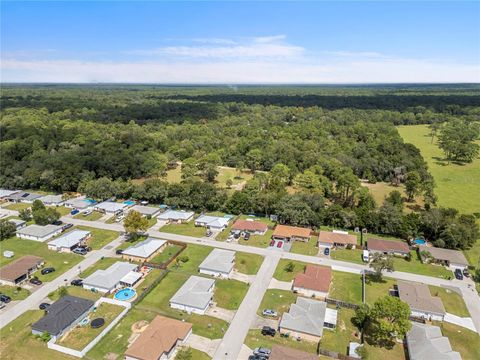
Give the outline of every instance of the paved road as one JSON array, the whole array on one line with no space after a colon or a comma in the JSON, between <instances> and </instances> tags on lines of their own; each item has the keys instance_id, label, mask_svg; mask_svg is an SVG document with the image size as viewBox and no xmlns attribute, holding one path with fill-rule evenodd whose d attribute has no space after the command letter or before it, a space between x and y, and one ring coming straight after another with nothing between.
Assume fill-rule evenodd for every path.
<instances>
[{"instance_id":1,"label":"paved road","mask_svg":"<svg viewBox=\"0 0 480 360\"><path fill-rule=\"evenodd\" d=\"M10 322L30 309L38 309L38 305L48 296L48 294L57 289L61 286L65 285L65 280L66 278L68 283L79 275L79 266L81 271L96 263L102 256L107 256L112 255L115 248L121 243L122 239L121 236L111 242L100 250L92 251L86 255L84 260L52 281L45 283L24 300L17 303L11 307L7 307L0 315L0 328L2 328Z\"/></svg>"},{"instance_id":2,"label":"paved road","mask_svg":"<svg viewBox=\"0 0 480 360\"><path fill-rule=\"evenodd\" d=\"M254 281L251 285L235 316L223 338L215 353L214 360L237 360L245 338L252 323L256 320L256 312L267 289L271 279L279 261L280 257L280 253L275 253L265 258L258 272Z\"/></svg>"}]
</instances>

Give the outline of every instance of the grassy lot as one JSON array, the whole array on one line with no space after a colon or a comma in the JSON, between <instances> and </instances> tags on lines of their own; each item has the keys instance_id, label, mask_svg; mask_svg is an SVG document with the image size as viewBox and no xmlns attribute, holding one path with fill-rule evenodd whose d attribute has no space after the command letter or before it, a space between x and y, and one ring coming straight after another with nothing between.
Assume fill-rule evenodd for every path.
<instances>
[{"instance_id":1,"label":"grassy lot","mask_svg":"<svg viewBox=\"0 0 480 360\"><path fill-rule=\"evenodd\" d=\"M206 227L196 227L193 218L190 222L182 224L169 224L162 227L161 230L163 232L174 233L174 234L190 236L195 237L204 237L206 234Z\"/></svg>"},{"instance_id":2,"label":"grassy lot","mask_svg":"<svg viewBox=\"0 0 480 360\"><path fill-rule=\"evenodd\" d=\"M447 337L448 337L453 350L459 352L463 360L476 360L480 359L480 336L476 333L470 330L455 325L447 322L442 322L444 323L434 325L440 326L442 330L442 334Z\"/></svg>"},{"instance_id":3,"label":"grassy lot","mask_svg":"<svg viewBox=\"0 0 480 360\"><path fill-rule=\"evenodd\" d=\"M268 247L270 243L273 230L268 229L265 235L252 235L248 241L244 240L243 237L238 240L238 243L242 245L246 245L264 248Z\"/></svg>"},{"instance_id":4,"label":"grassy lot","mask_svg":"<svg viewBox=\"0 0 480 360\"><path fill-rule=\"evenodd\" d=\"M238 272L249 275L255 275L258 271L263 261L264 260L262 256L256 254L252 254L241 252L236 252L235 257L235 267Z\"/></svg>"},{"instance_id":5,"label":"grassy lot","mask_svg":"<svg viewBox=\"0 0 480 360\"><path fill-rule=\"evenodd\" d=\"M33 357L37 360L72 360L77 358L69 356L53 350L48 349L45 343L37 339L31 332L31 324L37 321L44 316L44 311L38 310L29 310L3 328L1 330L0 355L0 359L5 360L32 359Z\"/></svg>"},{"instance_id":6,"label":"grassy lot","mask_svg":"<svg viewBox=\"0 0 480 360\"><path fill-rule=\"evenodd\" d=\"M215 180L216 180L218 186L226 188L227 187L226 183L228 179L232 180L233 188L237 185L243 182L251 179L254 175L249 171L239 171L238 169L229 167L218 167L217 169L219 172Z\"/></svg>"},{"instance_id":7,"label":"grassy lot","mask_svg":"<svg viewBox=\"0 0 480 360\"><path fill-rule=\"evenodd\" d=\"M308 242L298 241L294 241L293 243L290 251L293 253L303 254L306 255L315 256L317 255L319 250L317 246L318 238L317 236L312 236Z\"/></svg>"},{"instance_id":8,"label":"grassy lot","mask_svg":"<svg viewBox=\"0 0 480 360\"><path fill-rule=\"evenodd\" d=\"M102 258L99 260L94 264L86 269L82 269L83 271L78 275L82 278L85 278L92 274L97 270L104 270L106 269L115 263L119 261L123 261L122 259L118 258Z\"/></svg>"},{"instance_id":9,"label":"grassy lot","mask_svg":"<svg viewBox=\"0 0 480 360\"><path fill-rule=\"evenodd\" d=\"M373 346L367 343L364 343L368 353L368 359L371 360L406 360L404 348L402 344L396 343L392 349L388 349L381 347L377 346Z\"/></svg>"},{"instance_id":10,"label":"grassy lot","mask_svg":"<svg viewBox=\"0 0 480 360\"><path fill-rule=\"evenodd\" d=\"M188 244L186 249L182 253L182 257L188 257L189 261L185 263L181 263L177 268L176 262L172 262L169 266L169 269L178 272L182 272L190 274L198 274L198 267L201 263L209 254L209 253L214 249L210 247L192 244Z\"/></svg>"},{"instance_id":11,"label":"grassy lot","mask_svg":"<svg viewBox=\"0 0 480 360\"><path fill-rule=\"evenodd\" d=\"M157 222L157 218L153 217L149 219L147 219L148 221L148 228L150 228L156 224Z\"/></svg>"},{"instance_id":12,"label":"grassy lot","mask_svg":"<svg viewBox=\"0 0 480 360\"><path fill-rule=\"evenodd\" d=\"M168 244L166 248L160 253L153 258L150 262L157 264L161 264L167 261L171 258L178 252L181 250L181 246L173 244Z\"/></svg>"},{"instance_id":13,"label":"grassy lot","mask_svg":"<svg viewBox=\"0 0 480 360\"><path fill-rule=\"evenodd\" d=\"M228 323L219 319L204 315L188 314L179 310L170 308L169 303L170 299L189 277L189 274L177 272L169 272L162 280L137 306L137 309L141 309L156 312L160 314L193 323L193 333L212 339L222 338L228 327Z\"/></svg>"},{"instance_id":14,"label":"grassy lot","mask_svg":"<svg viewBox=\"0 0 480 360\"><path fill-rule=\"evenodd\" d=\"M359 330L352 324L351 319L355 314L354 310L343 308L338 310L337 326L335 330L324 329L322 338L320 342L320 348L340 353L347 356L347 350L350 341L354 341L359 342Z\"/></svg>"},{"instance_id":15,"label":"grassy lot","mask_svg":"<svg viewBox=\"0 0 480 360\"><path fill-rule=\"evenodd\" d=\"M11 297L12 301L18 300L22 300L26 298L30 295L30 291L22 288L21 287L17 287L4 285L0 285L0 294L3 294L8 296Z\"/></svg>"},{"instance_id":16,"label":"grassy lot","mask_svg":"<svg viewBox=\"0 0 480 360\"><path fill-rule=\"evenodd\" d=\"M333 271L333 276L332 283L329 294L329 297L334 299L356 304L362 304L362 280L361 275L348 273L345 272Z\"/></svg>"},{"instance_id":17,"label":"grassy lot","mask_svg":"<svg viewBox=\"0 0 480 360\"><path fill-rule=\"evenodd\" d=\"M68 295L89 299L95 301L99 299L102 295L101 293L97 292L93 292L89 290L83 289L83 287L79 286L66 286L65 288L67 292L67 296ZM54 301L58 300L61 296L60 290L61 288L58 289L48 294L48 298L53 301Z\"/></svg>"},{"instance_id":18,"label":"grassy lot","mask_svg":"<svg viewBox=\"0 0 480 360\"><path fill-rule=\"evenodd\" d=\"M237 280L229 279L231 280L223 279L215 279L215 288L214 295L213 299L219 307L231 310L237 310L239 307L248 290L248 285L245 283Z\"/></svg>"},{"instance_id":19,"label":"grassy lot","mask_svg":"<svg viewBox=\"0 0 480 360\"><path fill-rule=\"evenodd\" d=\"M191 353L192 355L191 359L200 360L209 360L211 359L207 354L196 349L190 348Z\"/></svg>"},{"instance_id":20,"label":"grassy lot","mask_svg":"<svg viewBox=\"0 0 480 360\"><path fill-rule=\"evenodd\" d=\"M83 213L80 213L74 216L74 218L82 220L91 221L96 221L105 215L97 211L94 211L88 215L84 215Z\"/></svg>"},{"instance_id":21,"label":"grassy lot","mask_svg":"<svg viewBox=\"0 0 480 360\"><path fill-rule=\"evenodd\" d=\"M351 262L359 264L365 264L362 259L362 250L358 249L337 249L335 250L331 250L330 255L332 259L337 260Z\"/></svg>"},{"instance_id":22,"label":"grassy lot","mask_svg":"<svg viewBox=\"0 0 480 360\"><path fill-rule=\"evenodd\" d=\"M6 206L3 208L10 210L20 211L31 207L32 204L26 203L13 203L11 204Z\"/></svg>"},{"instance_id":23,"label":"grassy lot","mask_svg":"<svg viewBox=\"0 0 480 360\"><path fill-rule=\"evenodd\" d=\"M60 339L57 344L77 350L81 350L104 330L124 309L124 307L107 303L103 303L99 305L94 314L90 314L90 320L99 317L105 319L105 324L103 327L96 329L91 328L90 324L82 327L78 326L73 329L65 336Z\"/></svg>"},{"instance_id":24,"label":"grassy lot","mask_svg":"<svg viewBox=\"0 0 480 360\"><path fill-rule=\"evenodd\" d=\"M367 276L366 281L366 291L365 289L366 296L366 300L367 304L372 305L376 300L385 296L389 295L389 289L392 289L395 284L396 284L396 280L388 278L382 277L382 280L376 282L373 277Z\"/></svg>"},{"instance_id":25,"label":"grassy lot","mask_svg":"<svg viewBox=\"0 0 480 360\"><path fill-rule=\"evenodd\" d=\"M383 182L378 182L374 184L366 183L362 182L361 185L368 188L378 206L382 205L386 197L393 191L399 191L404 199L404 208L407 212L424 205L423 199L420 195L416 197L413 202L406 202L407 198L404 185L396 186Z\"/></svg>"},{"instance_id":26,"label":"grassy lot","mask_svg":"<svg viewBox=\"0 0 480 360\"><path fill-rule=\"evenodd\" d=\"M411 251L411 260L409 261L399 257L394 257L394 267L396 271L399 271L413 273L429 276L441 278L448 279L453 277L453 273L449 270L442 266L430 264L423 264L420 260L418 255L416 251Z\"/></svg>"},{"instance_id":27,"label":"grassy lot","mask_svg":"<svg viewBox=\"0 0 480 360\"><path fill-rule=\"evenodd\" d=\"M104 222L107 224L112 224L116 223L116 216L113 216L109 218Z\"/></svg>"},{"instance_id":28,"label":"grassy lot","mask_svg":"<svg viewBox=\"0 0 480 360\"><path fill-rule=\"evenodd\" d=\"M76 226L75 229L90 231L91 233L91 237L88 241L88 245L93 249L97 250L102 248L118 237L119 233L115 231L89 227L83 226Z\"/></svg>"},{"instance_id":29,"label":"grassy lot","mask_svg":"<svg viewBox=\"0 0 480 360\"><path fill-rule=\"evenodd\" d=\"M12 237L2 241L1 245L2 251L9 250L14 252L15 256L11 258L0 257L0 267L5 265L25 255L33 255L38 256L44 259L46 267L54 267L57 271L46 275L41 275L40 270L34 274L42 281L50 281L57 277L80 262L83 258L82 256L71 253L61 253L50 250L48 250L46 243Z\"/></svg>"},{"instance_id":30,"label":"grassy lot","mask_svg":"<svg viewBox=\"0 0 480 360\"><path fill-rule=\"evenodd\" d=\"M452 290L440 287L433 286L429 286L430 291L433 296L437 296L441 299L446 311L455 315L462 317L470 317L470 315L463 299L461 295Z\"/></svg>"},{"instance_id":31,"label":"grassy lot","mask_svg":"<svg viewBox=\"0 0 480 360\"><path fill-rule=\"evenodd\" d=\"M181 165L180 165L176 167L176 168L168 170L166 173L166 181L171 184L172 183L177 183L181 182Z\"/></svg>"},{"instance_id":32,"label":"grassy lot","mask_svg":"<svg viewBox=\"0 0 480 360\"><path fill-rule=\"evenodd\" d=\"M60 216L67 216L65 215L71 214L70 213L72 209L68 208L64 206L58 206L56 207L52 207L58 212L62 215Z\"/></svg>"},{"instance_id":33,"label":"grassy lot","mask_svg":"<svg viewBox=\"0 0 480 360\"><path fill-rule=\"evenodd\" d=\"M312 353L316 353L317 346L317 342L310 342L305 340L299 341L295 339L282 337L277 334L275 337L267 336L263 336L260 329L250 329L245 340L245 344L252 349L259 347L265 347L271 349L273 345L281 345L287 347L293 348L307 352Z\"/></svg>"},{"instance_id":34,"label":"grassy lot","mask_svg":"<svg viewBox=\"0 0 480 360\"><path fill-rule=\"evenodd\" d=\"M275 289L268 289L265 294L263 298L260 306L257 312L258 315L262 316L262 311L265 309L270 309L275 310L280 317L285 311L286 313L289 309L291 304L295 303L298 295L291 291Z\"/></svg>"},{"instance_id":35,"label":"grassy lot","mask_svg":"<svg viewBox=\"0 0 480 360\"><path fill-rule=\"evenodd\" d=\"M278 280L283 281L292 281L297 273L304 272L305 267L307 263L296 261L285 259L281 259L278 264L273 276L275 278ZM290 262L294 264L294 268L292 272L286 271L286 267Z\"/></svg>"}]
</instances>

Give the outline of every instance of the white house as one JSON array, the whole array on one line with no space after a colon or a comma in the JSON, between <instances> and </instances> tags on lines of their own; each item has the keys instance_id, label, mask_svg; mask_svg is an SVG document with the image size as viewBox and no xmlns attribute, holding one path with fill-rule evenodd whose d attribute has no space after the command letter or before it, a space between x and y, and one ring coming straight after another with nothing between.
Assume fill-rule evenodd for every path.
<instances>
[{"instance_id":1,"label":"white house","mask_svg":"<svg viewBox=\"0 0 480 360\"><path fill-rule=\"evenodd\" d=\"M410 307L412 315L413 316L431 320L443 321L446 312L443 304L440 298L432 296L428 287L427 284L402 281L398 280L397 283L398 294L401 300L407 303Z\"/></svg>"},{"instance_id":2,"label":"white house","mask_svg":"<svg viewBox=\"0 0 480 360\"><path fill-rule=\"evenodd\" d=\"M113 215L117 215L123 212L128 206L128 205L124 203L120 203L109 201L105 201L98 204L94 205L94 210L104 213Z\"/></svg>"},{"instance_id":3,"label":"white house","mask_svg":"<svg viewBox=\"0 0 480 360\"><path fill-rule=\"evenodd\" d=\"M146 206L140 205L135 205L128 210L130 211L136 211L140 213L142 215L146 217L150 217L153 218L160 214L161 210L159 207Z\"/></svg>"},{"instance_id":4,"label":"white house","mask_svg":"<svg viewBox=\"0 0 480 360\"><path fill-rule=\"evenodd\" d=\"M175 294L170 300L170 307L191 313L203 315L211 303L213 296L215 282L213 279L209 279L197 276L191 276Z\"/></svg>"},{"instance_id":5,"label":"white house","mask_svg":"<svg viewBox=\"0 0 480 360\"><path fill-rule=\"evenodd\" d=\"M63 227L49 224L44 226L33 224L20 229L16 231L16 236L23 239L32 240L42 242L46 241L61 233Z\"/></svg>"},{"instance_id":6,"label":"white house","mask_svg":"<svg viewBox=\"0 0 480 360\"><path fill-rule=\"evenodd\" d=\"M26 221L19 219L9 219L8 221L14 224L16 228L16 230L20 229L26 226Z\"/></svg>"},{"instance_id":7,"label":"white house","mask_svg":"<svg viewBox=\"0 0 480 360\"><path fill-rule=\"evenodd\" d=\"M64 201L61 194L57 194L59 195L47 195L39 198L38 200L40 200L44 205L57 206L61 206L64 202Z\"/></svg>"},{"instance_id":8,"label":"white house","mask_svg":"<svg viewBox=\"0 0 480 360\"><path fill-rule=\"evenodd\" d=\"M85 210L91 207L95 204L95 201L87 199L83 196L84 197L79 197L67 200L64 204L66 207L79 210L80 211Z\"/></svg>"},{"instance_id":9,"label":"white house","mask_svg":"<svg viewBox=\"0 0 480 360\"><path fill-rule=\"evenodd\" d=\"M141 273L135 272L138 266L127 262L117 262L104 270L98 270L83 280L83 288L89 290L95 290L104 293L109 293L123 285L132 286L141 279L142 275Z\"/></svg>"},{"instance_id":10,"label":"white house","mask_svg":"<svg viewBox=\"0 0 480 360\"><path fill-rule=\"evenodd\" d=\"M158 216L157 219L160 220L168 222L183 223L189 222L193 218L194 214L194 212L185 211L181 210L182 211L172 210L168 210Z\"/></svg>"},{"instance_id":11,"label":"white house","mask_svg":"<svg viewBox=\"0 0 480 360\"><path fill-rule=\"evenodd\" d=\"M35 193L31 193L22 191L21 192L17 192L10 195L6 197L7 200L11 202L34 203L32 202L37 199L38 199L43 196L43 195Z\"/></svg>"},{"instance_id":12,"label":"white house","mask_svg":"<svg viewBox=\"0 0 480 360\"><path fill-rule=\"evenodd\" d=\"M221 231L227 227L230 220L230 219L231 218L206 215L202 215L195 219L195 226L200 226L205 227L213 231Z\"/></svg>"},{"instance_id":13,"label":"white house","mask_svg":"<svg viewBox=\"0 0 480 360\"><path fill-rule=\"evenodd\" d=\"M78 230L74 230L67 233L53 240L48 243L48 249L61 252L70 252L76 247L86 242L91 235L90 231Z\"/></svg>"},{"instance_id":14,"label":"white house","mask_svg":"<svg viewBox=\"0 0 480 360\"><path fill-rule=\"evenodd\" d=\"M20 193L20 190L16 190L0 189L0 199L3 199L15 194Z\"/></svg>"},{"instance_id":15,"label":"white house","mask_svg":"<svg viewBox=\"0 0 480 360\"><path fill-rule=\"evenodd\" d=\"M215 248L204 260L199 266L199 272L203 274L211 275L216 277L229 278L234 266L235 260L235 253L234 251L219 249Z\"/></svg>"},{"instance_id":16,"label":"white house","mask_svg":"<svg viewBox=\"0 0 480 360\"><path fill-rule=\"evenodd\" d=\"M122 252L122 258L129 261L137 261L142 262L149 261L162 251L167 245L167 241L150 237L147 239L129 247Z\"/></svg>"}]
</instances>

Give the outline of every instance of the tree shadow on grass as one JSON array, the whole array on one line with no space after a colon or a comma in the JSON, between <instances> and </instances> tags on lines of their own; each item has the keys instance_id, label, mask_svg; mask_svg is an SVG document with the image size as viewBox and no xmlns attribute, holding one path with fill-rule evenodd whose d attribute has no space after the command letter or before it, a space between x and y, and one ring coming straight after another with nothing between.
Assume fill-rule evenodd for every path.
<instances>
[{"instance_id":1,"label":"tree shadow on grass","mask_svg":"<svg viewBox=\"0 0 480 360\"><path fill-rule=\"evenodd\" d=\"M380 277L375 274L367 274L365 280L366 284L376 283L383 284L387 282L384 278L380 276Z\"/></svg>"}]
</instances>

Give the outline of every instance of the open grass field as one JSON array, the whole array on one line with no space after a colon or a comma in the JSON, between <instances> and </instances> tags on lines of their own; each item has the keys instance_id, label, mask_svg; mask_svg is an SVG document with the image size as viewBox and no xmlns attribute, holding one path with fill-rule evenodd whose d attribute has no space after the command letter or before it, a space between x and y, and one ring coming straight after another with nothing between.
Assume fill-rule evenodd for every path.
<instances>
[{"instance_id":1,"label":"open grass field","mask_svg":"<svg viewBox=\"0 0 480 360\"><path fill-rule=\"evenodd\" d=\"M188 257L188 262L182 263L178 266L177 266L176 262L172 262L169 266L169 269L176 272L181 272L189 274L198 274L198 267L201 263L209 254L212 250L214 249L210 247L192 244L188 244L186 249L182 253L182 257Z\"/></svg>"},{"instance_id":2,"label":"open grass field","mask_svg":"<svg viewBox=\"0 0 480 360\"><path fill-rule=\"evenodd\" d=\"M32 204L26 203L12 203L12 204L5 206L4 207L4 208L9 210L20 211L31 207Z\"/></svg>"},{"instance_id":3,"label":"open grass field","mask_svg":"<svg viewBox=\"0 0 480 360\"><path fill-rule=\"evenodd\" d=\"M362 259L362 250L358 249L334 249L336 250L331 250L330 255L332 259L337 260L356 263L359 264L365 264Z\"/></svg>"},{"instance_id":4,"label":"open grass field","mask_svg":"<svg viewBox=\"0 0 480 360\"><path fill-rule=\"evenodd\" d=\"M58 212L62 215L60 216L64 216L69 215L72 209L68 208L64 206L50 206L53 208Z\"/></svg>"},{"instance_id":5,"label":"open grass field","mask_svg":"<svg viewBox=\"0 0 480 360\"><path fill-rule=\"evenodd\" d=\"M348 273L345 272L333 271L333 276L332 283L329 294L330 298L347 302L355 304L362 304L362 280L361 275Z\"/></svg>"},{"instance_id":6,"label":"open grass field","mask_svg":"<svg viewBox=\"0 0 480 360\"><path fill-rule=\"evenodd\" d=\"M461 295L452 290L441 287L429 286L430 291L432 296L440 297L445 308L446 312L462 317L470 317L470 315L463 299Z\"/></svg>"},{"instance_id":7,"label":"open grass field","mask_svg":"<svg viewBox=\"0 0 480 360\"><path fill-rule=\"evenodd\" d=\"M449 270L443 266L431 264L425 264L421 262L418 255L416 251L411 251L411 260L409 261L399 257L393 257L395 271L399 271L413 273L429 276L441 278L448 279L453 277L453 273Z\"/></svg>"},{"instance_id":8,"label":"open grass field","mask_svg":"<svg viewBox=\"0 0 480 360\"><path fill-rule=\"evenodd\" d=\"M89 290L83 289L83 287L79 286L67 286L63 288L65 288L67 292L67 296L68 295L85 298L94 301L98 300L102 295L102 293L97 292L93 292ZM61 295L61 288L58 289L48 294L48 298L53 301L60 299Z\"/></svg>"},{"instance_id":9,"label":"open grass field","mask_svg":"<svg viewBox=\"0 0 480 360\"><path fill-rule=\"evenodd\" d=\"M354 310L344 308L338 309L337 325L335 329L336 330L324 329L323 336L320 342L320 348L347 355L348 346L350 341L360 342L359 333L358 329L352 324L351 319L355 314Z\"/></svg>"},{"instance_id":10,"label":"open grass field","mask_svg":"<svg viewBox=\"0 0 480 360\"><path fill-rule=\"evenodd\" d=\"M190 348L189 350L191 353L191 359L200 360L208 360L212 359L207 354L196 349Z\"/></svg>"},{"instance_id":11,"label":"open grass field","mask_svg":"<svg viewBox=\"0 0 480 360\"><path fill-rule=\"evenodd\" d=\"M396 284L396 280L384 277L379 281L377 281L373 278L367 275L366 280L366 290L365 288L366 302L367 304L372 305L378 299L389 295L389 289L392 289L395 284Z\"/></svg>"},{"instance_id":12,"label":"open grass field","mask_svg":"<svg viewBox=\"0 0 480 360\"><path fill-rule=\"evenodd\" d=\"M12 301L18 300L22 300L26 298L30 295L30 291L26 289L22 288L18 288L13 286L1 285L0 286L0 294L3 294L8 296L11 297Z\"/></svg>"},{"instance_id":13,"label":"open grass field","mask_svg":"<svg viewBox=\"0 0 480 360\"><path fill-rule=\"evenodd\" d=\"M298 341L295 339L282 337L277 334L275 337L267 336L263 336L260 329L250 329L245 340L245 344L252 349L259 347L265 347L271 349L273 345L279 345L296 349L311 353L316 353L318 343L304 340Z\"/></svg>"},{"instance_id":14,"label":"open grass field","mask_svg":"<svg viewBox=\"0 0 480 360\"><path fill-rule=\"evenodd\" d=\"M90 314L90 320L99 317L105 319L105 324L102 328L94 329L90 325L85 326L77 326L70 331L57 342L57 344L76 350L81 350L100 334L124 309L124 307L107 303L101 303L96 310L94 314Z\"/></svg>"},{"instance_id":15,"label":"open grass field","mask_svg":"<svg viewBox=\"0 0 480 360\"><path fill-rule=\"evenodd\" d=\"M168 244L166 248L160 253L153 258L153 259L149 261L156 264L161 264L167 261L171 258L177 253L181 250L181 246L173 244Z\"/></svg>"},{"instance_id":16,"label":"open grass field","mask_svg":"<svg viewBox=\"0 0 480 360\"><path fill-rule=\"evenodd\" d=\"M480 158L475 159L472 163L464 165L444 162L444 154L438 147L435 139L432 144L429 128L425 125L416 125L414 126L401 126L397 128L405 142L415 145L420 151L423 157L427 163L430 171L435 180L436 184L435 192L438 197L438 205L445 207L452 207L457 209L463 213L471 213L480 212L480 193L478 190L480 187ZM480 259L480 239L473 248L465 252L467 258L471 264L476 266Z\"/></svg>"},{"instance_id":17,"label":"open grass field","mask_svg":"<svg viewBox=\"0 0 480 360\"><path fill-rule=\"evenodd\" d=\"M304 272L304 270L307 264L302 262L285 259L281 259L278 264L273 276L275 278L278 280L283 281L292 281L297 273ZM287 271L286 267L290 262L294 264L294 266L293 271Z\"/></svg>"},{"instance_id":18,"label":"open grass field","mask_svg":"<svg viewBox=\"0 0 480 360\"><path fill-rule=\"evenodd\" d=\"M295 253L312 256L316 256L318 254L319 248L316 246L318 241L318 237L316 236L312 236L308 242L298 241L294 241L291 248L290 252Z\"/></svg>"},{"instance_id":19,"label":"open grass field","mask_svg":"<svg viewBox=\"0 0 480 360\"><path fill-rule=\"evenodd\" d=\"M263 257L259 255L246 253L242 252L236 252L235 257L235 268L238 272L249 275L255 275L258 271L263 261Z\"/></svg>"},{"instance_id":20,"label":"open grass field","mask_svg":"<svg viewBox=\"0 0 480 360\"><path fill-rule=\"evenodd\" d=\"M239 307L248 290L249 286L245 283L237 280L229 279L215 279L215 287L213 301L216 302L217 306L230 310L237 310Z\"/></svg>"},{"instance_id":21,"label":"open grass field","mask_svg":"<svg viewBox=\"0 0 480 360\"><path fill-rule=\"evenodd\" d=\"M434 324L441 327L443 335L449 338L450 343L453 350L459 352L463 360L475 360L480 359L480 335L470 330L455 325L447 322L441 322L443 323Z\"/></svg>"},{"instance_id":22,"label":"open grass field","mask_svg":"<svg viewBox=\"0 0 480 360\"><path fill-rule=\"evenodd\" d=\"M416 197L413 202L406 202L407 198L404 185L395 186L385 182L378 182L373 184L365 182L362 182L361 185L368 188L378 206L382 205L386 197L393 191L399 191L404 199L404 210L408 212L424 204L423 200L421 196Z\"/></svg>"},{"instance_id":23,"label":"open grass field","mask_svg":"<svg viewBox=\"0 0 480 360\"><path fill-rule=\"evenodd\" d=\"M261 312L265 309L271 309L277 312L280 317L283 313L288 311L291 304L295 303L298 295L291 291L276 289L268 289L265 293L260 306L257 312L258 315L263 316Z\"/></svg>"},{"instance_id":24,"label":"open grass field","mask_svg":"<svg viewBox=\"0 0 480 360\"><path fill-rule=\"evenodd\" d=\"M75 229L90 231L91 233L91 237L88 241L88 246L92 247L92 249L97 250L102 248L118 237L119 233L115 231L96 228L83 226L76 226Z\"/></svg>"},{"instance_id":25,"label":"open grass field","mask_svg":"<svg viewBox=\"0 0 480 360\"><path fill-rule=\"evenodd\" d=\"M94 211L88 215L84 215L84 213L80 213L74 216L75 219L77 219L89 221L97 221L105 215L97 211Z\"/></svg>"},{"instance_id":26,"label":"open grass field","mask_svg":"<svg viewBox=\"0 0 480 360\"><path fill-rule=\"evenodd\" d=\"M15 256L11 258L0 257L0 267L5 265L25 255L34 255L43 258L45 262L45 267L54 267L57 271L46 275L41 275L40 271L38 271L34 274L42 281L51 281L66 271L80 262L83 258L82 256L71 253L61 253L50 250L49 251L46 243L23 239L20 239L14 236L1 242L2 251L9 250L14 252Z\"/></svg>"},{"instance_id":27,"label":"open grass field","mask_svg":"<svg viewBox=\"0 0 480 360\"><path fill-rule=\"evenodd\" d=\"M193 219L187 223L179 224L169 224L161 227L160 231L170 233L195 237L204 237L206 234L206 228L199 226L195 226Z\"/></svg>"}]
</instances>

